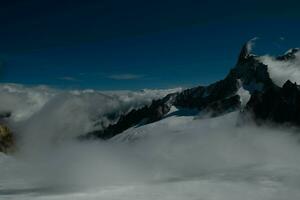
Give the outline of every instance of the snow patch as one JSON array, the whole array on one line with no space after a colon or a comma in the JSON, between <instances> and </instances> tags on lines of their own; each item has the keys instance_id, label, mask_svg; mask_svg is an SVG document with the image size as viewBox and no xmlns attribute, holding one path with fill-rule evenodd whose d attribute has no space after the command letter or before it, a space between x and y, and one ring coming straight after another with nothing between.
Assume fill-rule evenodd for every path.
<instances>
[{"instance_id":1,"label":"snow patch","mask_svg":"<svg viewBox=\"0 0 300 200\"><path fill-rule=\"evenodd\" d=\"M243 87L240 87L238 91L237 90L237 94L240 96L241 106L244 107L245 107L248 102L250 99L251 95L249 91L244 89Z\"/></svg>"}]
</instances>

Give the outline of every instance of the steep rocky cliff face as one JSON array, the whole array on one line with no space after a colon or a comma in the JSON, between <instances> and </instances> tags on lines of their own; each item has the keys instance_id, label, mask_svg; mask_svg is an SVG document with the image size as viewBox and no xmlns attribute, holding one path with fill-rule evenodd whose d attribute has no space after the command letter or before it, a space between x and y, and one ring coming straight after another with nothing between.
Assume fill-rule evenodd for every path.
<instances>
[{"instance_id":1,"label":"steep rocky cliff face","mask_svg":"<svg viewBox=\"0 0 300 200\"><path fill-rule=\"evenodd\" d=\"M260 123L266 120L277 123L284 124L288 124L293 125L300 126L300 93L299 86L295 83L290 82L292 81L287 81L282 88L277 87L269 88L263 92L257 92L252 95L250 100L247 105L246 109L254 114L254 120Z\"/></svg>"},{"instance_id":2,"label":"steep rocky cliff face","mask_svg":"<svg viewBox=\"0 0 300 200\"><path fill-rule=\"evenodd\" d=\"M278 123L288 123L300 125L300 87L295 83L288 82L281 88L273 82L268 71L268 66L261 62L258 56L251 54L251 45L252 41L248 41L243 47L239 55L238 60L235 66L224 79L216 82L208 86L200 86L188 89L178 93L169 94L164 98L159 100L153 101L151 105L137 110L133 110L126 114L122 115L117 123L113 124L102 130L97 130L89 133L80 138L89 138L94 137L104 139L109 139L121 133L128 128L154 122L160 120L169 112L172 105L180 109L196 109L202 112L207 113L212 117L218 116L229 112L241 110L252 113L252 115L257 122L266 120ZM288 61L296 58L296 53L300 50L295 48L290 50L284 55L275 58L279 61ZM246 103L246 108L242 108L241 101L241 96L238 92L241 88L247 91L251 96L250 101Z\"/></svg>"}]
</instances>

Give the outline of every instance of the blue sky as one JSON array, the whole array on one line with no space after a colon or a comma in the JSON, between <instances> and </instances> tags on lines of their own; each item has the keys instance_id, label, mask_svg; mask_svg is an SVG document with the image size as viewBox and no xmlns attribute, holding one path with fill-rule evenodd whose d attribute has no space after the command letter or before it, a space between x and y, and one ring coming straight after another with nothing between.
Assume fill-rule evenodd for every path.
<instances>
[{"instance_id":1,"label":"blue sky","mask_svg":"<svg viewBox=\"0 0 300 200\"><path fill-rule=\"evenodd\" d=\"M119 1L115 0L107 1L59 1L51 0L39 1L29 0L25 1L13 1L3 4L0 9L0 50L1 82L9 82L33 85L43 84L61 88L92 88L104 90L156 88L167 88L180 86L187 87L203 84L207 84L224 77L235 64L240 49L244 42L254 37L260 37L254 50L258 54L280 54L290 48L299 46L300 24L300 17L297 10L300 4L296 1L215 1L211 3L207 1Z\"/></svg>"}]
</instances>

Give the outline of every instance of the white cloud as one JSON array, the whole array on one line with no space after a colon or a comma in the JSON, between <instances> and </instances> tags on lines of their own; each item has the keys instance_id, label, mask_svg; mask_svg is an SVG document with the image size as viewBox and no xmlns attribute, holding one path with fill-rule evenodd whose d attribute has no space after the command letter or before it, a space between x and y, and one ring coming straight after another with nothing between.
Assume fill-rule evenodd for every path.
<instances>
[{"instance_id":1,"label":"white cloud","mask_svg":"<svg viewBox=\"0 0 300 200\"><path fill-rule=\"evenodd\" d=\"M244 89L242 86L241 86L237 92L237 93L240 97L241 106L244 107L246 106L251 97L251 95L249 91Z\"/></svg>"},{"instance_id":2,"label":"white cloud","mask_svg":"<svg viewBox=\"0 0 300 200\"><path fill-rule=\"evenodd\" d=\"M274 57L266 55L258 58L261 62L267 65L268 65L268 70L272 79L277 85L281 86L288 80L293 81L291 82L296 82L300 85L300 52L299 52L295 54L296 58L288 61L280 61L275 59Z\"/></svg>"},{"instance_id":3,"label":"white cloud","mask_svg":"<svg viewBox=\"0 0 300 200\"><path fill-rule=\"evenodd\" d=\"M91 90L62 91L44 87L25 87L21 85L3 84L0 87L0 110L9 108L14 114L10 124L18 134L19 152L13 157L0 155L0 198L8 196L12 199L69 199L136 199L147 200L155 198L163 200L168 199L180 200L184 199L231 200L249 199L272 200L286 199L298 200L300 196L299 187L300 178L299 137L291 131L282 128L260 127L252 125L236 126L238 116L238 112L211 119L196 119L192 117L173 116L158 122L139 127L132 128L108 142L92 141L80 142L72 138L78 134L90 128L95 118L99 118L101 122L109 120L106 115L120 110L125 112L129 109L150 103L152 99L157 98L178 90L145 90L137 92L129 91L111 91L107 92ZM21 117L15 116L22 113Z\"/></svg>"},{"instance_id":4,"label":"white cloud","mask_svg":"<svg viewBox=\"0 0 300 200\"><path fill-rule=\"evenodd\" d=\"M5 112L7 111L12 112L12 119L15 121L21 121L27 119L32 115L43 107L47 101L53 97L58 91L45 86L31 87L25 87L21 85L15 84L0 84L0 112Z\"/></svg>"},{"instance_id":5,"label":"white cloud","mask_svg":"<svg viewBox=\"0 0 300 200\"><path fill-rule=\"evenodd\" d=\"M247 48L248 52L250 52L251 53L255 45L255 43L259 38L260 37L255 37L253 38L247 42Z\"/></svg>"},{"instance_id":6,"label":"white cloud","mask_svg":"<svg viewBox=\"0 0 300 200\"><path fill-rule=\"evenodd\" d=\"M116 74L108 76L108 78L116 80L129 80L140 79L144 77L145 76L137 74L133 74L127 73L129 74Z\"/></svg>"},{"instance_id":7,"label":"white cloud","mask_svg":"<svg viewBox=\"0 0 300 200\"><path fill-rule=\"evenodd\" d=\"M152 99L160 98L171 92L177 91L180 89L162 90L143 90L135 92L133 91L107 91L85 90L59 90L43 86L33 87L25 87L21 85L13 84L0 84L0 112L4 112L8 111L12 112L12 120L16 122L28 120L35 121L31 119L36 117L36 120L40 121L41 126L45 126L46 123L58 123L57 126L62 122L66 124L69 119L71 124L72 121L81 120L85 115L85 120L80 123L78 121L78 126L92 124L86 121L91 120L95 123L98 122L99 127L107 125L113 117L113 114L118 114L129 111L130 109L151 103ZM38 127L38 124L33 125Z\"/></svg>"},{"instance_id":8,"label":"white cloud","mask_svg":"<svg viewBox=\"0 0 300 200\"><path fill-rule=\"evenodd\" d=\"M153 199L154 194L156 198L182 200L188 197L219 200L262 199L260 200L281 199L297 200L300 196L298 184L300 180L299 172L300 166L298 137L283 129L251 126L235 127L238 113L232 113L221 117L210 119L196 120L192 117L172 117L141 127L128 130L113 141L104 143L93 141L82 142L67 140L40 146L31 145L31 151L27 155L22 151L14 160L0 156L0 183L2 187L0 191L10 191L12 199L18 199L22 193L22 199L28 199L32 198L31 194L25 193L31 188L33 193L38 193L35 199L135 199L138 195L138 199L147 200ZM34 130L43 136L47 127ZM131 138L130 142L122 142L124 138ZM39 143L41 138L37 137L32 139ZM74 125L79 121L74 121Z\"/></svg>"},{"instance_id":9,"label":"white cloud","mask_svg":"<svg viewBox=\"0 0 300 200\"><path fill-rule=\"evenodd\" d=\"M69 81L76 81L78 80L74 77L69 76L65 76L63 77L59 77L60 80Z\"/></svg>"}]
</instances>

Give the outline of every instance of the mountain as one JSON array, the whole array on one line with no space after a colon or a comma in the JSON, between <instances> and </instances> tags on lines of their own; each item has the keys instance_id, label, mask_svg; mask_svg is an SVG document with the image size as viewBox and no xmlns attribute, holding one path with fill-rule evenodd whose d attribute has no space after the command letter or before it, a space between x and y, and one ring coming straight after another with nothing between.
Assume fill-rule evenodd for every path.
<instances>
[{"instance_id":1,"label":"mountain","mask_svg":"<svg viewBox=\"0 0 300 200\"><path fill-rule=\"evenodd\" d=\"M300 125L300 92L300 87L295 83L291 83L288 79L282 87L277 86L273 81L270 76L267 65L260 61L260 57L251 53L251 48L253 41L251 40L245 44L242 48L235 66L224 79L207 86L200 86L184 90L184 91L170 94L159 100L154 100L150 106L145 106L139 109L134 109L127 113L122 115L117 122L103 129L93 131L80 138L98 138L106 140L111 138L134 126L139 126L158 121L165 117L173 105L178 109L194 109L210 117L214 117L234 111L241 111L241 113L250 113L254 120L258 122L267 121L271 121L277 123L284 123L296 125ZM299 49L295 48L290 50L283 55L276 57L277 61L289 61L295 59ZM245 108L242 104L243 94L240 93L240 90L246 91L250 96L250 100L247 102Z\"/></svg>"}]
</instances>

